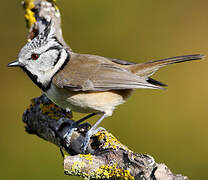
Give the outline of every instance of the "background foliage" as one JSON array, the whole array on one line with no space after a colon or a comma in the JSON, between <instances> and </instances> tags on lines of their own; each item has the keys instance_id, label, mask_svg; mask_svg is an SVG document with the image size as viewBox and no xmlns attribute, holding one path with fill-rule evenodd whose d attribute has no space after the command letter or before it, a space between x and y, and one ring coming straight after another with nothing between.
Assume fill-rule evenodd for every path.
<instances>
[{"instance_id":1,"label":"background foliage","mask_svg":"<svg viewBox=\"0 0 208 180\"><path fill-rule=\"evenodd\" d=\"M149 60L164 58L180 55L199 53L207 54L208 30L208 14L207 9L208 1L200 0L176 0L172 1L158 0L133 0L129 1L121 0L107 0L103 1L93 0L57 0L62 13L64 37L74 51L124 59L140 63ZM207 114L208 98L208 87L207 76L208 60L198 62L194 62L175 65L162 69L154 77L169 85L167 91L149 90L137 90L125 105L120 106L114 113L112 117L105 120L101 125L115 135L125 144L135 151L152 155L159 162L164 162L176 173L182 173L193 179L207 180L208 158L207 154L208 148ZM80 179L65 176L63 172L61 155L56 147L24 132L24 125L21 121L23 111L29 106L31 98L38 96L42 93L20 69L8 69L5 65L17 57L19 49L25 44L27 32L23 18L23 11L19 1L1 1L1 9L0 14L1 22L0 65L1 91L0 96L1 102L0 107L1 111L0 144L1 161L0 166L0 179L55 179ZM75 114L75 118L79 118L80 114Z\"/></svg>"}]
</instances>

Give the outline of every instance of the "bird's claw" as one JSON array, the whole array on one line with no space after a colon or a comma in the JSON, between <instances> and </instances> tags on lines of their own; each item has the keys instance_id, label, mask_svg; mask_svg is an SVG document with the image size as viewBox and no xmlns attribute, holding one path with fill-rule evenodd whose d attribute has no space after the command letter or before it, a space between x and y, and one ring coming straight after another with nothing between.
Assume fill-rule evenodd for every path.
<instances>
[{"instance_id":1,"label":"bird's claw","mask_svg":"<svg viewBox=\"0 0 208 180\"><path fill-rule=\"evenodd\" d=\"M77 123L69 119L64 118L60 118L56 123L50 126L50 127L54 132L56 136L60 138L61 142L61 146L66 147L64 148L68 148L70 144L70 140L72 135L75 130L77 130L76 124Z\"/></svg>"},{"instance_id":2,"label":"bird's claw","mask_svg":"<svg viewBox=\"0 0 208 180\"><path fill-rule=\"evenodd\" d=\"M98 128L94 130L94 129L91 128L86 134L85 137L84 141L81 148L82 153L86 153L87 150L90 143L90 138L94 135L101 131L105 131L105 129L101 127L98 127Z\"/></svg>"}]
</instances>

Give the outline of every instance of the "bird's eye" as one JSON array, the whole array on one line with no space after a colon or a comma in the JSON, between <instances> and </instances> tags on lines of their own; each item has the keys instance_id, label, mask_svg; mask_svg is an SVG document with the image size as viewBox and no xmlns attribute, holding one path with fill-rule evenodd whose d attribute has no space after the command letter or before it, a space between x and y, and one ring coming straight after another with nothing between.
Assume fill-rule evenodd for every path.
<instances>
[{"instance_id":1,"label":"bird's eye","mask_svg":"<svg viewBox=\"0 0 208 180\"><path fill-rule=\"evenodd\" d=\"M35 53L31 55L31 59L33 60L37 60L39 58L39 54L35 54Z\"/></svg>"}]
</instances>

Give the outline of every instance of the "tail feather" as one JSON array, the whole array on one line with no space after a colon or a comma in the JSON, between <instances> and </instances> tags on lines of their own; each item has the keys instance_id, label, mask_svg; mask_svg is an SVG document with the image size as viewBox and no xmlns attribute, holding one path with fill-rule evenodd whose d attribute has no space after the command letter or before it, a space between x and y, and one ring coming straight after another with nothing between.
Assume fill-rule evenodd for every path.
<instances>
[{"instance_id":1,"label":"tail feather","mask_svg":"<svg viewBox=\"0 0 208 180\"><path fill-rule=\"evenodd\" d=\"M148 78L146 81L151 84L157 86L163 87L167 87L167 85L161 82L151 78Z\"/></svg>"},{"instance_id":2,"label":"tail feather","mask_svg":"<svg viewBox=\"0 0 208 180\"><path fill-rule=\"evenodd\" d=\"M131 71L132 72L139 76L147 78L149 77L153 74L160 68L167 65L172 64L184 62L189 61L196 60L200 60L204 58L204 55L199 54L195 54L193 55L179 56L166 59L159 60L147 62L146 63L138 64L131 65L129 66Z\"/></svg>"}]
</instances>

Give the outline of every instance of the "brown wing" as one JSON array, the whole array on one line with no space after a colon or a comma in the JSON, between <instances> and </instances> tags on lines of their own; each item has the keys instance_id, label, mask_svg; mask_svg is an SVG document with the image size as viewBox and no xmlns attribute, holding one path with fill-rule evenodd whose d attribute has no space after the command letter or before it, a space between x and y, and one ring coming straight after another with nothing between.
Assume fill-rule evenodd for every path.
<instances>
[{"instance_id":1,"label":"brown wing","mask_svg":"<svg viewBox=\"0 0 208 180\"><path fill-rule=\"evenodd\" d=\"M107 59L117 64L124 65L130 65L137 64L135 62L125 61L127 60L122 60L114 58L110 58L108 57Z\"/></svg>"},{"instance_id":2,"label":"brown wing","mask_svg":"<svg viewBox=\"0 0 208 180\"><path fill-rule=\"evenodd\" d=\"M106 58L98 56L91 55L87 55L72 53L71 58L68 64L58 73L54 77L52 82L61 88L68 88L73 91L101 91L112 90L123 89L146 88L161 88L147 82L145 78L138 76L131 72L128 66L112 62L112 61Z\"/></svg>"}]
</instances>

